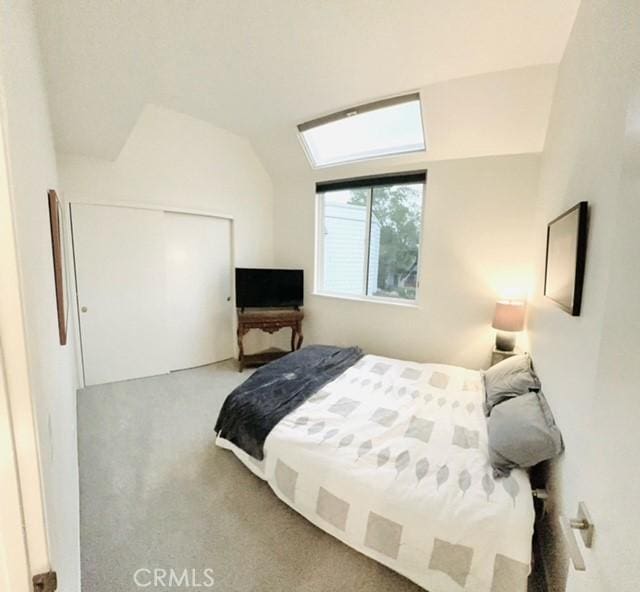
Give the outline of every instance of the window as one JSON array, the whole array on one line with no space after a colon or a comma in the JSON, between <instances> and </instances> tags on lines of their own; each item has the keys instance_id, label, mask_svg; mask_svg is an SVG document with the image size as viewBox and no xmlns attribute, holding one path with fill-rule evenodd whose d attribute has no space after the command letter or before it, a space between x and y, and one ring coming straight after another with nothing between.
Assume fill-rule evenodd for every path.
<instances>
[{"instance_id":1,"label":"window","mask_svg":"<svg viewBox=\"0 0 640 592\"><path fill-rule=\"evenodd\" d=\"M425 150L425 145L419 93L383 100L349 109L299 125L298 129L308 157L313 167L321 167L356 161Z\"/></svg>"},{"instance_id":2,"label":"window","mask_svg":"<svg viewBox=\"0 0 640 592\"><path fill-rule=\"evenodd\" d=\"M316 290L323 294L414 302L417 296L422 213L426 171L379 177L355 179L317 184L318 216L318 228Z\"/></svg>"}]
</instances>

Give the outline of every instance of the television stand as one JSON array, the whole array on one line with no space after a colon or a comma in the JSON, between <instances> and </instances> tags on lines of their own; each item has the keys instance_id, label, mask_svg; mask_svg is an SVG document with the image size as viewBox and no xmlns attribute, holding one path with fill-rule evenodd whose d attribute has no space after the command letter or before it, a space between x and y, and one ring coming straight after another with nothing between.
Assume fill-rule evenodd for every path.
<instances>
[{"instance_id":1,"label":"television stand","mask_svg":"<svg viewBox=\"0 0 640 592\"><path fill-rule=\"evenodd\" d=\"M243 338L251 329L257 329L272 334L283 328L291 328L291 351L299 350L303 342L302 321L305 313L299 309L274 309L262 310L258 309L250 310L238 309L237 314L237 340L239 352L239 369L240 373L245 367L263 365L290 352L275 348L253 354L244 354Z\"/></svg>"}]
</instances>

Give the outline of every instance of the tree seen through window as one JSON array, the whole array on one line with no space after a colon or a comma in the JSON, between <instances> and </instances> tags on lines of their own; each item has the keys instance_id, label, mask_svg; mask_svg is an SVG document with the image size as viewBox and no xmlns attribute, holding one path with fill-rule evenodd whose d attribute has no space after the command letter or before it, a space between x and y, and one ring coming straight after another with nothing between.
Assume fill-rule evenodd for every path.
<instances>
[{"instance_id":1,"label":"tree seen through window","mask_svg":"<svg viewBox=\"0 0 640 592\"><path fill-rule=\"evenodd\" d=\"M369 276L366 295L414 300L416 296L423 188L422 183L352 189L349 204L367 206L370 199L372 222L379 224L379 245L370 244L369 265L377 265L377 274L373 277Z\"/></svg>"}]
</instances>

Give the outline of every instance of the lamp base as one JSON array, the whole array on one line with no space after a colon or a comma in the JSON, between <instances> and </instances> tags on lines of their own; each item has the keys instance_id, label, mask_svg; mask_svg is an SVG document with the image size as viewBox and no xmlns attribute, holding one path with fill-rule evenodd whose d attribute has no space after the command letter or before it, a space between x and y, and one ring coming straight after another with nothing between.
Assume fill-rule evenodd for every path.
<instances>
[{"instance_id":1,"label":"lamp base","mask_svg":"<svg viewBox=\"0 0 640 592\"><path fill-rule=\"evenodd\" d=\"M495 344L497 350L507 352L511 352L514 350L516 343L516 333L510 332L498 331L496 335L496 340Z\"/></svg>"}]
</instances>

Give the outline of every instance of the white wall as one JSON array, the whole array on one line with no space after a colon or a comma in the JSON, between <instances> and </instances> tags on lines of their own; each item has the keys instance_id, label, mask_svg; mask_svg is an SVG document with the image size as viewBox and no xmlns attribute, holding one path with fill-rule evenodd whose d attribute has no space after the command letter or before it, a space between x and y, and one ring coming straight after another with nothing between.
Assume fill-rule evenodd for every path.
<instances>
[{"instance_id":1,"label":"white wall","mask_svg":"<svg viewBox=\"0 0 640 592\"><path fill-rule=\"evenodd\" d=\"M146 105L116 161L99 160L81 156L60 154L58 158L62 190L65 199L100 203L127 202L196 209L233 216L233 245L235 266L271 266L273 262L273 190L270 178L247 140L203 121L155 105ZM247 348L264 347L271 342L267 335L254 332L247 337Z\"/></svg>"},{"instance_id":2,"label":"white wall","mask_svg":"<svg viewBox=\"0 0 640 592\"><path fill-rule=\"evenodd\" d=\"M539 158L535 155L518 155L455 160L413 164L413 168L428 168L422 240L421 247L421 283L417 308L387 304L347 300L313 295L315 214L315 181L332 178L336 171L315 171L276 181L275 243L277 265L305 268L305 343L359 344L368 352L400 358L448 363L477 368L487 366L495 334L490 327L495 301L501 297L525 296L530 288L531 228L537 185ZM347 177L391 171L390 166L374 161L340 169L340 177Z\"/></svg>"},{"instance_id":3,"label":"white wall","mask_svg":"<svg viewBox=\"0 0 640 592\"><path fill-rule=\"evenodd\" d=\"M63 348L59 345L47 195L47 190L58 186L55 157L37 43L35 36L31 3L25 0L7 0L2 3L1 67L5 138L6 142L23 311L24 315L29 376L29 384L9 384L17 447L32 573L47 570L50 566L58 572L60 590L79 591L78 492L75 391L77 374L72 325L70 343ZM40 503L38 478L25 479L24 461L19 451L28 445L23 424L30 419L30 391L36 418L49 541L40 543L33 504ZM3 345L10 367L22 347L21 336L16 333ZM19 318L3 319L3 338L9 320L14 324Z\"/></svg>"},{"instance_id":4,"label":"white wall","mask_svg":"<svg viewBox=\"0 0 640 592\"><path fill-rule=\"evenodd\" d=\"M67 199L102 202L137 202L206 210L234 216L236 265L269 265L272 259L272 188L270 178L247 140L203 121L166 109L148 104L141 114L118 158L113 162L60 153L58 160L63 193Z\"/></svg>"},{"instance_id":5,"label":"white wall","mask_svg":"<svg viewBox=\"0 0 640 592\"><path fill-rule=\"evenodd\" d=\"M634 64L640 59L636 28L640 22L640 5L634 0L583 0L560 70L541 167L539 205L535 228L538 239L534 297L531 307L529 326L533 357L544 388L565 438L566 452L558 467L557 493L561 512L574 515L578 501L585 500L592 511L597 533L593 551L586 551L587 573L579 574L570 569L567 590L586 592L633 590L640 580L640 567L634 545L640 523L635 505L640 496L640 484L634 460L640 450L640 408L638 404L639 294L638 184L634 189L631 179L638 169L627 171L621 184L625 125ZM547 222L582 199L592 204L582 315L574 319L542 297L544 266L544 228Z\"/></svg>"},{"instance_id":6,"label":"white wall","mask_svg":"<svg viewBox=\"0 0 640 592\"><path fill-rule=\"evenodd\" d=\"M488 73L431 84L419 88L428 152L387 158L378 161L372 170L376 172L382 168L419 166L426 161L449 160L487 156L535 153L541 152L544 146L547 125L557 74L557 64L546 64ZM268 137L261 135L255 139L255 147L275 180L297 175L304 171L309 171L309 166L296 134L295 124L323 114L311 111L298 121L292 120L290 125L272 129ZM332 166L334 176L349 176L352 166ZM369 100L376 100L381 95L372 95ZM344 104L336 107L347 108Z\"/></svg>"}]
</instances>

